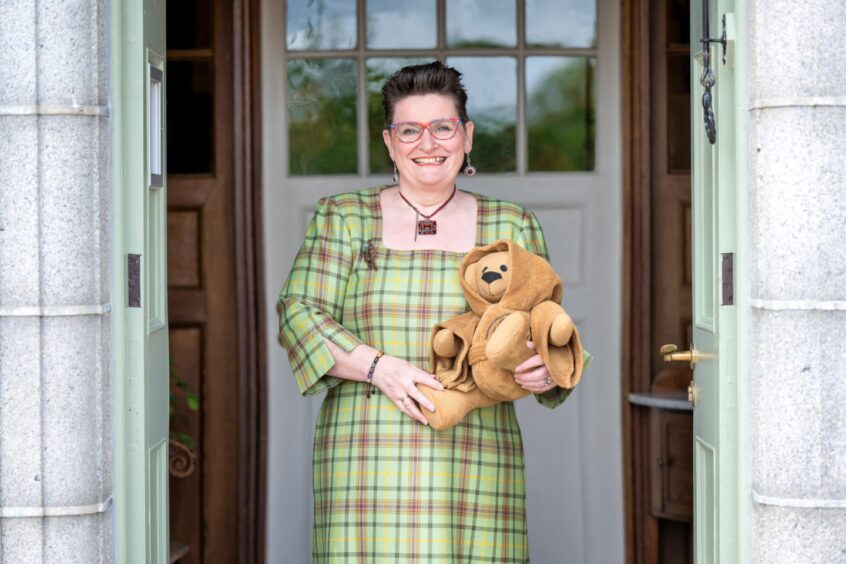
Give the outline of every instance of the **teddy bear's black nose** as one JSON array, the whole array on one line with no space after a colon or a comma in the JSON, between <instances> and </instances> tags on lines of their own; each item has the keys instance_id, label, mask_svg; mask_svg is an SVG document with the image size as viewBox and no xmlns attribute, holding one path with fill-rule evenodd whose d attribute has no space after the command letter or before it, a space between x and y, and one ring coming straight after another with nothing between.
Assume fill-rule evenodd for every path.
<instances>
[{"instance_id":1,"label":"teddy bear's black nose","mask_svg":"<svg viewBox=\"0 0 846 564\"><path fill-rule=\"evenodd\" d=\"M482 278L486 283L490 284L496 280L502 279L502 275L497 272L493 271L487 271L482 274Z\"/></svg>"}]
</instances>

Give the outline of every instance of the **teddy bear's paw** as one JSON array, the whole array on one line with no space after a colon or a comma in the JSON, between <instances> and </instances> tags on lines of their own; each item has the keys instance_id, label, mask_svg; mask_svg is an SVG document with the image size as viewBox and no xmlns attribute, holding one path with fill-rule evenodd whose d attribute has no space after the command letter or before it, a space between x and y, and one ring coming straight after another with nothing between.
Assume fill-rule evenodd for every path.
<instances>
[{"instance_id":1,"label":"teddy bear's paw","mask_svg":"<svg viewBox=\"0 0 846 564\"><path fill-rule=\"evenodd\" d=\"M486 358L495 366L512 370L532 354L526 345L529 333L530 317L527 312L512 312L495 323L489 335L485 350Z\"/></svg>"},{"instance_id":2,"label":"teddy bear's paw","mask_svg":"<svg viewBox=\"0 0 846 564\"><path fill-rule=\"evenodd\" d=\"M552 378L558 386L567 389L572 389L578 381L575 372L576 367L573 352L567 347L551 348L549 352L549 371Z\"/></svg>"},{"instance_id":3,"label":"teddy bear's paw","mask_svg":"<svg viewBox=\"0 0 846 564\"><path fill-rule=\"evenodd\" d=\"M434 335L432 344L433 350L437 356L450 359L456 357L460 349L461 342L452 330L446 329L442 329Z\"/></svg>"},{"instance_id":4,"label":"teddy bear's paw","mask_svg":"<svg viewBox=\"0 0 846 564\"><path fill-rule=\"evenodd\" d=\"M562 312L556 316L550 328L549 340L552 345L559 346L564 346L570 341L575 327L573 321L565 312Z\"/></svg>"}]
</instances>

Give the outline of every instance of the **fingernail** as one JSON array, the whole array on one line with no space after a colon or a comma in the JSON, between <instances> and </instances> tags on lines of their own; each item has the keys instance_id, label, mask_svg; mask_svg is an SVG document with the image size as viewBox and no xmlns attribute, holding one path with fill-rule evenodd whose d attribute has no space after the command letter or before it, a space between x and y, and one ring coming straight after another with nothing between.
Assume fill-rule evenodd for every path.
<instances>
[{"instance_id":1,"label":"fingernail","mask_svg":"<svg viewBox=\"0 0 846 564\"><path fill-rule=\"evenodd\" d=\"M435 412L436 410L435 406L433 405L429 405L431 406L427 406L427 409L431 412Z\"/></svg>"}]
</instances>

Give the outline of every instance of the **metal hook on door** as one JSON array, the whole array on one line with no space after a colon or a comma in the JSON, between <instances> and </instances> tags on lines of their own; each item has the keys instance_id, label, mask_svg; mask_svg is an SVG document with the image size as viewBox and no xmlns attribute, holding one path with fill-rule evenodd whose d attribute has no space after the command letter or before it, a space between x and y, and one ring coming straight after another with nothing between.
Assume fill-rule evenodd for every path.
<instances>
[{"instance_id":1,"label":"metal hook on door","mask_svg":"<svg viewBox=\"0 0 846 564\"><path fill-rule=\"evenodd\" d=\"M705 89L702 98L706 133L711 144L716 143L716 132L715 117L711 90L716 81L714 72L711 68L710 53L710 47L712 43L718 43L722 45L723 51L722 63L726 65L726 46L727 42L726 25L726 15L722 17L723 32L721 38L710 38L710 19L709 0L702 0L703 9L703 36L700 41L703 49L703 71L700 77L700 83Z\"/></svg>"}]
</instances>

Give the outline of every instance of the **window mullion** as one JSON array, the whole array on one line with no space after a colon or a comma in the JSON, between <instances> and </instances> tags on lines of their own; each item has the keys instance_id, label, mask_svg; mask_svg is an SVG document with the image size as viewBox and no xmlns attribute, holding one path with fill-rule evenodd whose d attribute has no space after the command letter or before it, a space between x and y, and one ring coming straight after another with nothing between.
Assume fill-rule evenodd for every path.
<instances>
[{"instance_id":1,"label":"window mullion","mask_svg":"<svg viewBox=\"0 0 846 564\"><path fill-rule=\"evenodd\" d=\"M436 14L438 30L437 31L437 42L438 56L442 61L445 59L446 41L446 25L445 4L446 0L437 0L437 14Z\"/></svg>"},{"instance_id":2,"label":"window mullion","mask_svg":"<svg viewBox=\"0 0 846 564\"><path fill-rule=\"evenodd\" d=\"M358 172L361 177L367 177L369 170L369 160L368 99L369 95L368 91L366 57L366 0L358 0L357 21L357 69L358 73L357 82L358 86L357 103L357 143Z\"/></svg>"},{"instance_id":3,"label":"window mullion","mask_svg":"<svg viewBox=\"0 0 846 564\"><path fill-rule=\"evenodd\" d=\"M516 0L516 6L517 12L516 16L517 34L517 82L516 149L517 153L516 158L517 171L518 176L524 176L527 171L527 157L528 153L527 142L527 127L526 122L527 118L526 105L525 74L525 0Z\"/></svg>"}]
</instances>

